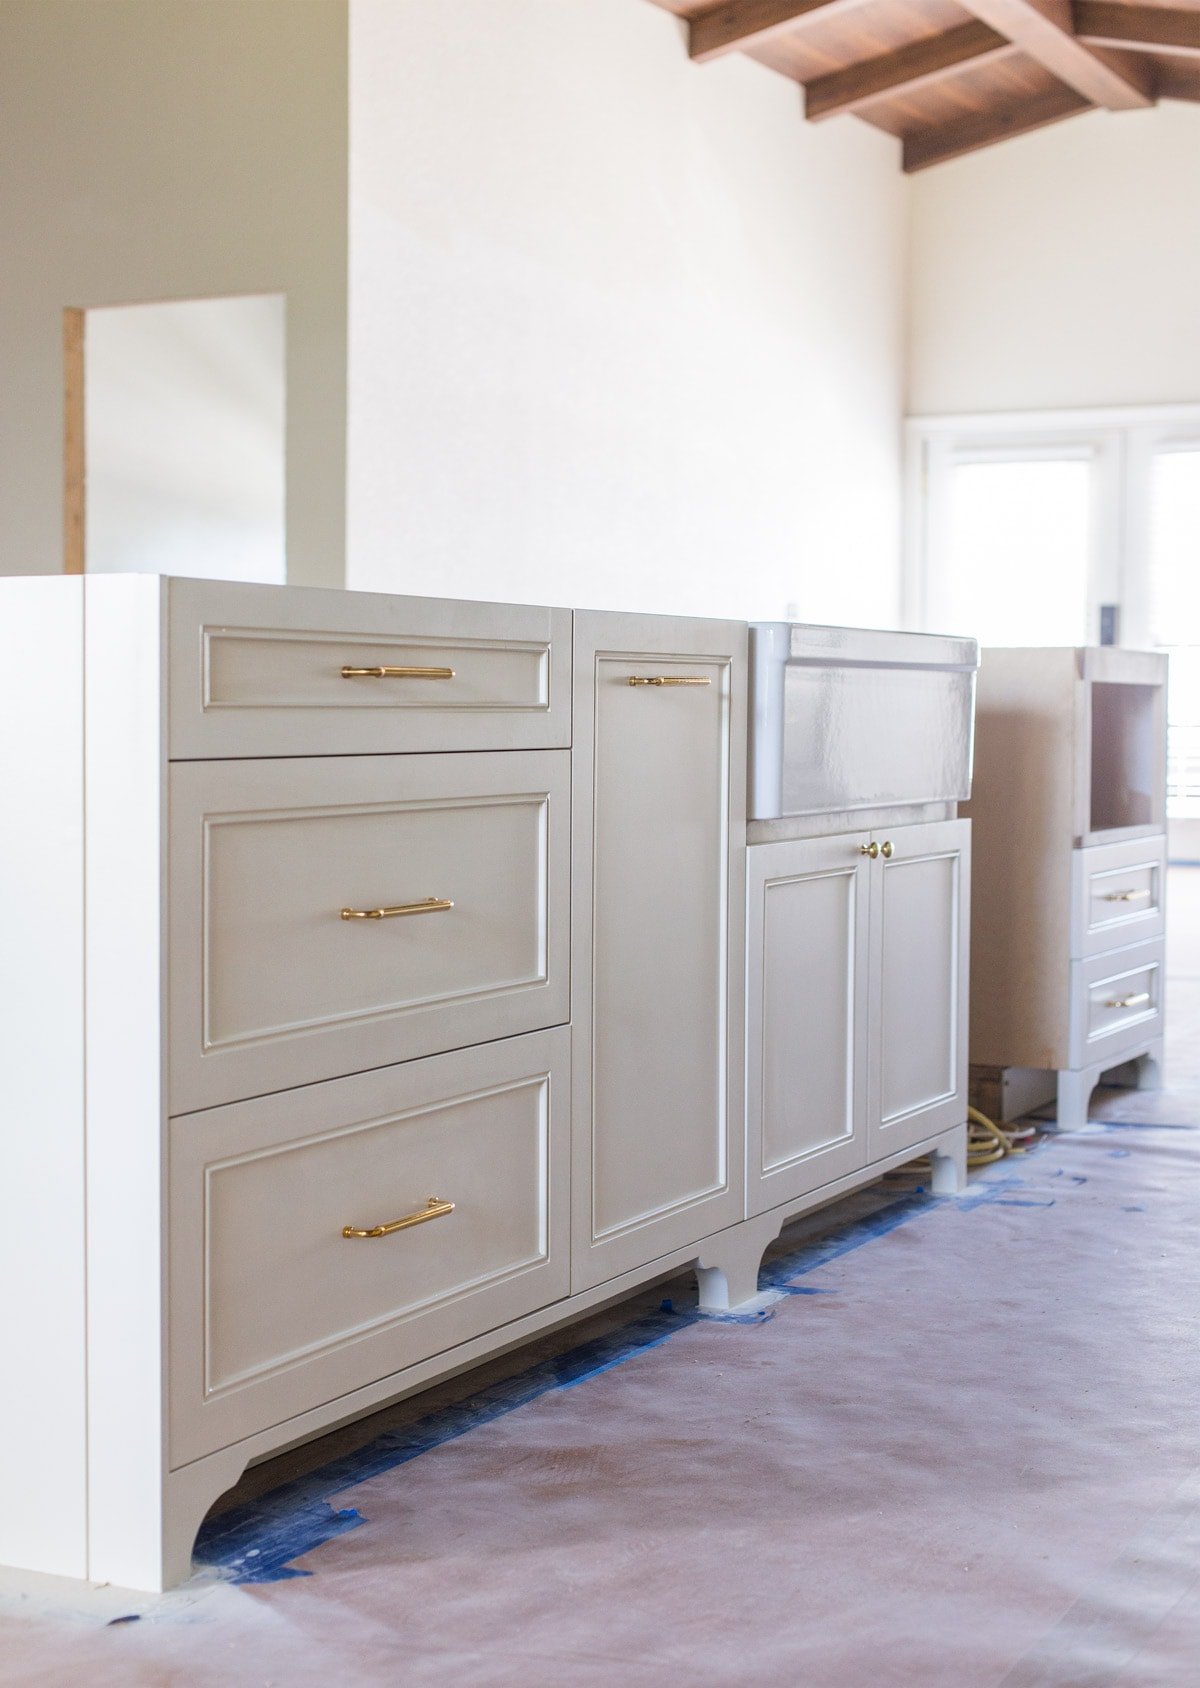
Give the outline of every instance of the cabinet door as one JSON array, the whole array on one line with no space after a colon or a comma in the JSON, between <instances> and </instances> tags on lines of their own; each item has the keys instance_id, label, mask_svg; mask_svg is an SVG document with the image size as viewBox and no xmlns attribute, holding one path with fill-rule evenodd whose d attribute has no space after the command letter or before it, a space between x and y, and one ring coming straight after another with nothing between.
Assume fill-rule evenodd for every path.
<instances>
[{"instance_id":1,"label":"cabinet door","mask_svg":"<svg viewBox=\"0 0 1200 1688\"><path fill-rule=\"evenodd\" d=\"M744 1167L743 1050L746 628L738 623L582 613L576 617L574 811L573 1015L577 1105L573 1165L573 1285L577 1290L632 1269L742 1218Z\"/></svg>"},{"instance_id":2,"label":"cabinet door","mask_svg":"<svg viewBox=\"0 0 1200 1688\"><path fill-rule=\"evenodd\" d=\"M872 972L876 993L873 1018L875 1054L869 1100L869 1160L885 1157L966 1120L967 951L969 927L969 822L960 820L899 828L876 836L881 855L872 864Z\"/></svg>"},{"instance_id":3,"label":"cabinet door","mask_svg":"<svg viewBox=\"0 0 1200 1688\"><path fill-rule=\"evenodd\" d=\"M754 1215L818 1188L865 1165L869 997L870 862L865 854L867 833L755 846L748 851L747 1130L747 1212Z\"/></svg>"}]
</instances>

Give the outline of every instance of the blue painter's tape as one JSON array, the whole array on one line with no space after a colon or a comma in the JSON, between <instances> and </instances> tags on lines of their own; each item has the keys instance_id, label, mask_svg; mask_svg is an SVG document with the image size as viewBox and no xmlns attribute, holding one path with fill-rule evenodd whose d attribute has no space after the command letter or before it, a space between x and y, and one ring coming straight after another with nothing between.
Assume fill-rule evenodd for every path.
<instances>
[{"instance_id":1,"label":"blue painter's tape","mask_svg":"<svg viewBox=\"0 0 1200 1688\"><path fill-rule=\"evenodd\" d=\"M701 1321L758 1326L775 1316L771 1308L745 1313L706 1315L666 1299L654 1310L607 1334L477 1391L469 1397L373 1439L370 1443L251 1502L215 1516L203 1525L194 1551L198 1564L222 1570L237 1584L265 1583L312 1574L295 1568L293 1562L366 1521L356 1508L335 1509L329 1500L525 1405L552 1390L575 1387L667 1342L675 1334ZM798 1284L794 1281L934 1210L959 1214L1002 1201L1024 1181L990 1172L974 1182L965 1197L946 1198L910 1192L826 1236L770 1257L760 1272L759 1288L794 1295L835 1294L835 1290Z\"/></svg>"},{"instance_id":2,"label":"blue painter's tape","mask_svg":"<svg viewBox=\"0 0 1200 1688\"><path fill-rule=\"evenodd\" d=\"M1151 1130L1193 1132L1200 1130L1200 1126L1186 1122L1126 1121L1105 1119L1091 1121L1081 1130L1055 1132L1056 1136L1069 1137L1106 1131L1125 1130Z\"/></svg>"},{"instance_id":3,"label":"blue painter's tape","mask_svg":"<svg viewBox=\"0 0 1200 1688\"><path fill-rule=\"evenodd\" d=\"M611 1369L639 1353L655 1348L700 1317L695 1311L660 1311L555 1357L398 1430L384 1433L366 1446L254 1501L220 1514L203 1524L195 1548L196 1562L226 1571L235 1583L260 1583L309 1574L290 1568L290 1562L365 1521L356 1509L334 1510L326 1498L367 1481L534 1400L551 1389L568 1388Z\"/></svg>"}]
</instances>

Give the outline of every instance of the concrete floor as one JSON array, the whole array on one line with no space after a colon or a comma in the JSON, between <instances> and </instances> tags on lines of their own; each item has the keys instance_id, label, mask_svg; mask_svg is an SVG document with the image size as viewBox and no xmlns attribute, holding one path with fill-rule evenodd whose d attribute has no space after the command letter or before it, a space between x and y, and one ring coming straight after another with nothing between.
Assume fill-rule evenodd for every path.
<instances>
[{"instance_id":1,"label":"concrete floor","mask_svg":"<svg viewBox=\"0 0 1200 1688\"><path fill-rule=\"evenodd\" d=\"M0 1574L0 1684L142 1685L448 1684L512 1688L749 1684L786 1688L1193 1688L1200 1680L1200 1342L1200 1249L1200 868L1172 872L1167 1088L1096 1095L1091 1126L982 1173L964 1200L930 1200L911 1175L891 1179L788 1232L766 1274L782 1293L765 1318L747 1322L698 1319L684 1281L253 1473L206 1531L203 1548L214 1567L163 1599Z\"/></svg>"}]
</instances>

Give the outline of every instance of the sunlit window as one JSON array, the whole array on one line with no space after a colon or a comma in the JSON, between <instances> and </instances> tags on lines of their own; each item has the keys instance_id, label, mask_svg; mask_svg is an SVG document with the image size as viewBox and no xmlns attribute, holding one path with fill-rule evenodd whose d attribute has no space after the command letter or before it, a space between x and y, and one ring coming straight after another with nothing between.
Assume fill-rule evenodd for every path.
<instances>
[{"instance_id":1,"label":"sunlit window","mask_svg":"<svg viewBox=\"0 0 1200 1688\"><path fill-rule=\"evenodd\" d=\"M942 543L943 596L940 608L946 629L975 636L990 645L1074 645L1086 642L1092 511L1092 461L1078 457L955 463L951 470Z\"/></svg>"},{"instance_id":2,"label":"sunlit window","mask_svg":"<svg viewBox=\"0 0 1200 1688\"><path fill-rule=\"evenodd\" d=\"M1149 560L1150 637L1154 644L1170 652L1167 807L1170 817L1200 819L1200 448L1162 449L1152 457L1150 479Z\"/></svg>"}]
</instances>

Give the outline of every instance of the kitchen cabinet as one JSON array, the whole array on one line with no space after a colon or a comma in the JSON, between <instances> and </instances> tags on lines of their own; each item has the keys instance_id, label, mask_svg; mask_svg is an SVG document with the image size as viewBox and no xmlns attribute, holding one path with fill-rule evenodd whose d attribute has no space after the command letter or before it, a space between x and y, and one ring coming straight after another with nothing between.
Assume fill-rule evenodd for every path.
<instances>
[{"instance_id":1,"label":"kitchen cabinet","mask_svg":"<svg viewBox=\"0 0 1200 1688\"><path fill-rule=\"evenodd\" d=\"M868 1168L963 1123L966 1110L966 1011L970 827L953 820L762 844L749 850L747 1070L748 1212L756 1215Z\"/></svg>"},{"instance_id":2,"label":"kitchen cabinet","mask_svg":"<svg viewBox=\"0 0 1200 1688\"><path fill-rule=\"evenodd\" d=\"M1060 1126L1085 1124L1091 1092L1105 1073L1122 1066L1140 1085L1158 1083L1163 1038L1167 656L1113 647L984 649L979 680L976 778L969 806L977 850L972 943L971 1077L980 1105L996 1117L1010 1119L1054 1100Z\"/></svg>"},{"instance_id":3,"label":"kitchen cabinet","mask_svg":"<svg viewBox=\"0 0 1200 1688\"><path fill-rule=\"evenodd\" d=\"M575 1037L573 1288L587 1288L742 1218L742 1029L746 631L745 624L580 612L575 627L573 1018Z\"/></svg>"}]
</instances>

